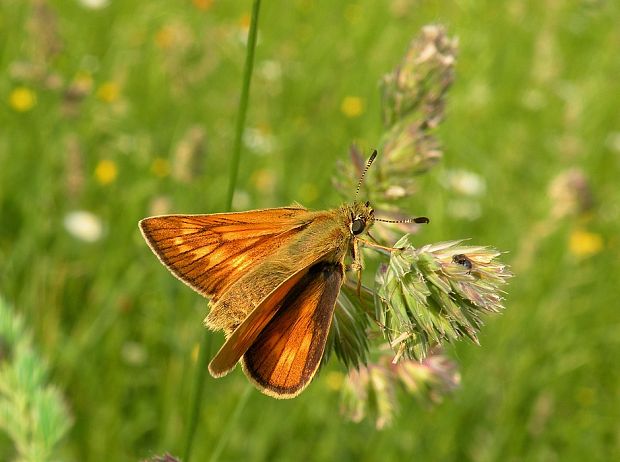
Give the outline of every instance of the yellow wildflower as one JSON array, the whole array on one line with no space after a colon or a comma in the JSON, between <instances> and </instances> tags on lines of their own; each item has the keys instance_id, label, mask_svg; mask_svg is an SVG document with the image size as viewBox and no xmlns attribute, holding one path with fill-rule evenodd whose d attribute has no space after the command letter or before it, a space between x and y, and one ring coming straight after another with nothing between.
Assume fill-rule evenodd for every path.
<instances>
[{"instance_id":1,"label":"yellow wildflower","mask_svg":"<svg viewBox=\"0 0 620 462\"><path fill-rule=\"evenodd\" d=\"M115 162L111 160L107 159L103 159L97 164L95 171L95 176L97 180L100 184L105 185L112 183L116 179L118 172L118 170Z\"/></svg>"},{"instance_id":2,"label":"yellow wildflower","mask_svg":"<svg viewBox=\"0 0 620 462\"><path fill-rule=\"evenodd\" d=\"M258 190L263 191L271 191L275 188L276 182L276 178L272 170L265 169L261 169L254 172L251 178L254 184Z\"/></svg>"},{"instance_id":3,"label":"yellow wildflower","mask_svg":"<svg viewBox=\"0 0 620 462\"><path fill-rule=\"evenodd\" d=\"M111 103L115 101L119 98L120 91L119 86L114 82L110 81L106 82L99 87L97 91L97 95L99 99L107 103Z\"/></svg>"},{"instance_id":4,"label":"yellow wildflower","mask_svg":"<svg viewBox=\"0 0 620 462\"><path fill-rule=\"evenodd\" d=\"M341 389L344 381L344 375L340 372L334 371L330 371L326 374L325 378L327 386L332 390L336 391Z\"/></svg>"},{"instance_id":5,"label":"yellow wildflower","mask_svg":"<svg viewBox=\"0 0 620 462\"><path fill-rule=\"evenodd\" d=\"M246 30L249 29L251 19L249 14L245 14L243 15L242 15L239 21L239 23L242 29Z\"/></svg>"},{"instance_id":6,"label":"yellow wildflower","mask_svg":"<svg viewBox=\"0 0 620 462\"><path fill-rule=\"evenodd\" d=\"M569 249L572 254L578 257L588 257L599 253L603 247L603 238L598 234L583 230L576 230L570 235Z\"/></svg>"},{"instance_id":7,"label":"yellow wildflower","mask_svg":"<svg viewBox=\"0 0 620 462\"><path fill-rule=\"evenodd\" d=\"M191 354L191 358L192 362L196 363L198 360L200 350L200 346L197 342L192 349Z\"/></svg>"},{"instance_id":8,"label":"yellow wildflower","mask_svg":"<svg viewBox=\"0 0 620 462\"><path fill-rule=\"evenodd\" d=\"M32 109L36 104L37 99L35 93L30 89L26 87L17 87L10 93L9 98L9 103L12 108L16 111L21 112L26 112Z\"/></svg>"},{"instance_id":9,"label":"yellow wildflower","mask_svg":"<svg viewBox=\"0 0 620 462\"><path fill-rule=\"evenodd\" d=\"M363 112L364 108L362 99L358 97L354 96L348 96L343 99L340 107L341 111L346 117L350 118L354 118L360 116Z\"/></svg>"},{"instance_id":10,"label":"yellow wildflower","mask_svg":"<svg viewBox=\"0 0 620 462\"><path fill-rule=\"evenodd\" d=\"M204 11L208 10L212 5L213 4L213 0L192 0L193 5L197 8Z\"/></svg>"},{"instance_id":11,"label":"yellow wildflower","mask_svg":"<svg viewBox=\"0 0 620 462\"><path fill-rule=\"evenodd\" d=\"M168 176L170 172L170 165L168 160L163 158L155 158L151 165L151 171L155 176L162 177Z\"/></svg>"},{"instance_id":12,"label":"yellow wildflower","mask_svg":"<svg viewBox=\"0 0 620 462\"><path fill-rule=\"evenodd\" d=\"M165 25L159 29L156 33L155 38L155 42L157 46L161 49L167 49L171 48L174 43L174 31L171 26Z\"/></svg>"}]
</instances>

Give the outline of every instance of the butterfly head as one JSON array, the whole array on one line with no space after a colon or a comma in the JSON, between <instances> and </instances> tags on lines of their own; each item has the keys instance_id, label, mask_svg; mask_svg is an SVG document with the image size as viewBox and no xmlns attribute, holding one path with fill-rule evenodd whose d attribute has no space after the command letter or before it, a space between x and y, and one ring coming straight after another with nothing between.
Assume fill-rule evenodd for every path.
<instances>
[{"instance_id":1,"label":"butterfly head","mask_svg":"<svg viewBox=\"0 0 620 462\"><path fill-rule=\"evenodd\" d=\"M387 223L429 223L429 219L423 216L409 219L397 220L382 219L380 218L375 219L373 210L368 201L362 203L357 201L347 207L350 231L353 237L357 236L368 230L369 227L376 221ZM354 197L358 196L364 178L369 168L372 164L377 155L377 151L374 150L361 174Z\"/></svg>"},{"instance_id":2,"label":"butterfly head","mask_svg":"<svg viewBox=\"0 0 620 462\"><path fill-rule=\"evenodd\" d=\"M349 206L349 215L350 217L349 228L353 236L358 236L370 228L374 221L374 210L368 201L364 203L355 202Z\"/></svg>"}]
</instances>

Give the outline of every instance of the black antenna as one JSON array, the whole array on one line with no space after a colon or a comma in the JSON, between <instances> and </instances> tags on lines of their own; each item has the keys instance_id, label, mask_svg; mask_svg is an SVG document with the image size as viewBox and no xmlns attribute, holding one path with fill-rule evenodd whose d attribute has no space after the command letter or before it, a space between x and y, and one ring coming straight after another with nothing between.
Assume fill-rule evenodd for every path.
<instances>
[{"instance_id":1,"label":"black antenna","mask_svg":"<svg viewBox=\"0 0 620 462\"><path fill-rule=\"evenodd\" d=\"M421 216L423 217L418 217L410 219L398 220L389 220L385 219L375 218L375 221L383 222L388 223L411 223L426 224L430 223L430 219L427 217Z\"/></svg>"},{"instance_id":2,"label":"black antenna","mask_svg":"<svg viewBox=\"0 0 620 462\"><path fill-rule=\"evenodd\" d=\"M377 155L377 150L375 149L371 155L362 173L357 186L356 192L354 197L357 198L358 195L362 184L362 182L370 166L371 166Z\"/></svg>"}]
</instances>

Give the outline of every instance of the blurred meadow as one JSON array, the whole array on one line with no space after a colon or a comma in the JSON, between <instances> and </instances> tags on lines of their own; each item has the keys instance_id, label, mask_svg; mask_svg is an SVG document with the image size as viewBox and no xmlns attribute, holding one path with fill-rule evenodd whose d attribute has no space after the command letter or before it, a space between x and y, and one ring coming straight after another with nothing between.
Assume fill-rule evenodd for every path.
<instances>
[{"instance_id":1,"label":"blurred meadow","mask_svg":"<svg viewBox=\"0 0 620 462\"><path fill-rule=\"evenodd\" d=\"M317 3L299 0L262 2L255 68L234 209L283 206L295 201L314 209L331 208L342 201L330 184L338 160L347 161L349 145L355 141L366 154L376 147L382 132L378 80L398 63L411 41L425 24L440 23L460 41L455 82L447 97L446 119L437 132L445 156L419 183L419 191L407 206L412 215L428 215L432 222L414 237L418 245L463 238L502 250L515 275L507 289L506 312L488 318L480 337L481 347L462 341L446 349L460 367L461 387L434 406L403 396L393 426L378 431L372 421L348 422L339 412L343 367L334 360L297 399L278 401L251 390L240 369L222 379L207 378L192 460L300 460L607 461L620 459L620 311L619 307L620 141L620 3L606 0L480 1L439 2L402 0ZM32 336L32 347L48 365L47 380L65 400L72 427L58 444L55 461L136 461L167 452L182 456L206 301L170 275L152 254L138 232L137 220L157 213L210 213L224 209L251 2L99 0L1 0L0 17L0 297ZM0 433L0 460L13 460L15 448L7 433ZM222 345L222 334L210 336L211 355ZM7 355L0 343L0 362Z\"/></svg>"}]
</instances>

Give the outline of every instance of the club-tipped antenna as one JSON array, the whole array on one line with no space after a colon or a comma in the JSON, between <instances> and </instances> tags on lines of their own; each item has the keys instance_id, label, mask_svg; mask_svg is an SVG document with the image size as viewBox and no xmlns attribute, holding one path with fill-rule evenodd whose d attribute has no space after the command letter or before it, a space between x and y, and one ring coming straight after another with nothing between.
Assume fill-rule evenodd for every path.
<instances>
[{"instance_id":1,"label":"club-tipped antenna","mask_svg":"<svg viewBox=\"0 0 620 462\"><path fill-rule=\"evenodd\" d=\"M421 217L417 217L408 219L400 220L390 220L377 218L373 219L376 221L388 223L409 223L426 224L430 223L430 219L428 217L422 216Z\"/></svg>"},{"instance_id":2,"label":"club-tipped antenna","mask_svg":"<svg viewBox=\"0 0 620 462\"><path fill-rule=\"evenodd\" d=\"M377 155L377 150L375 149L368 160L359 180L358 184L356 189L355 198L357 198L364 178L370 166L371 166Z\"/></svg>"}]
</instances>

